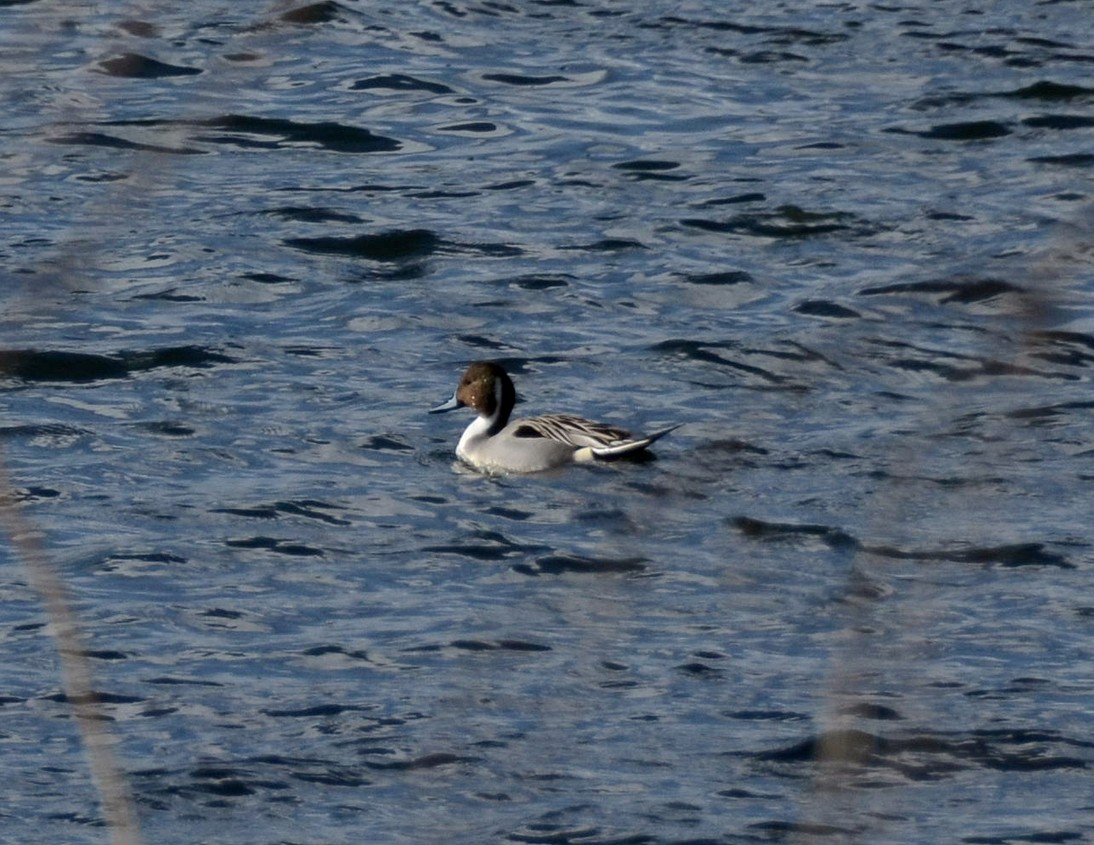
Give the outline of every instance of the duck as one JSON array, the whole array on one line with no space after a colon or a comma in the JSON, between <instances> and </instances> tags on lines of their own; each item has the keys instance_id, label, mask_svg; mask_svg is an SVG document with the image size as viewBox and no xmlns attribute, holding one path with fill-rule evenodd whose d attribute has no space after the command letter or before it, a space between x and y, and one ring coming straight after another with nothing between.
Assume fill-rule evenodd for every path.
<instances>
[{"instance_id":1,"label":"duck","mask_svg":"<svg viewBox=\"0 0 1094 845\"><path fill-rule=\"evenodd\" d=\"M643 435L636 435L625 429L589 420L576 415L553 413L509 421L516 402L516 392L512 379L499 363L479 360L467 367L450 399L428 412L441 413L467 406L478 415L465 429L456 448L457 457L470 466L489 474L532 473L553 469L574 463L612 460L644 452L650 445L682 425L677 424Z\"/></svg>"}]
</instances>

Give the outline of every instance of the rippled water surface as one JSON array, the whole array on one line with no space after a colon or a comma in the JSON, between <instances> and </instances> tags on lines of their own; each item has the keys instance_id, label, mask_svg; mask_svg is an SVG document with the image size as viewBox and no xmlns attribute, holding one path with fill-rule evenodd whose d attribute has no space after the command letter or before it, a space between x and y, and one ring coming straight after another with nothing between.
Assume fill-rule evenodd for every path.
<instances>
[{"instance_id":1,"label":"rippled water surface","mask_svg":"<svg viewBox=\"0 0 1094 845\"><path fill-rule=\"evenodd\" d=\"M0 443L16 494L70 592L147 843L411 843L1068 842L1094 838L1094 604L1091 173L1094 162L1094 58L1084 2L731 3L594 0L144 4L0 2L0 271L3 317ZM5 767L3 841L97 843L109 838L62 684L51 626L19 555L5 545L0 594L0 745ZM499 359L513 374L526 411L570 411L640 429L683 422L650 460L525 477L483 477L453 464L463 416L428 417L470 359Z\"/></svg>"}]
</instances>

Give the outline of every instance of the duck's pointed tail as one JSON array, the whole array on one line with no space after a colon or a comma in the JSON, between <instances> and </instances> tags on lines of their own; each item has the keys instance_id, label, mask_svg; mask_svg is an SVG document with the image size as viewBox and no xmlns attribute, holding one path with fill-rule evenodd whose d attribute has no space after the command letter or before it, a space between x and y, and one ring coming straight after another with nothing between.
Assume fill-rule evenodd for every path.
<instances>
[{"instance_id":1,"label":"duck's pointed tail","mask_svg":"<svg viewBox=\"0 0 1094 845\"><path fill-rule=\"evenodd\" d=\"M614 442L605 446L590 447L589 451L592 457L601 460L611 460L644 450L659 439L682 426L683 423L667 427L643 436Z\"/></svg>"}]
</instances>

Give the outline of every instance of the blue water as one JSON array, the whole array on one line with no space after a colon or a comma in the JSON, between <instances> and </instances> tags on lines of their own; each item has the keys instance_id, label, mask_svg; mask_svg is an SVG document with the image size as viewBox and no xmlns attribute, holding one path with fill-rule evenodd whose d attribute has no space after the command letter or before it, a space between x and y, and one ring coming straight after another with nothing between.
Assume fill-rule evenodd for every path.
<instances>
[{"instance_id":1,"label":"blue water","mask_svg":"<svg viewBox=\"0 0 1094 845\"><path fill-rule=\"evenodd\" d=\"M0 2L1 448L18 497L70 592L147 843L423 843L1072 842L1094 837L1094 603L1091 174L1094 158L1094 83L1081 3L740 4L571 2L216 4L202 0L170 8ZM6 545L0 581L0 747L7 772L2 841L103 843L109 838L62 684L49 622L18 555ZM642 430L683 422L650 460L523 477L485 478L456 465L453 450L467 416L428 417L470 359L499 359L516 379L522 412L569 411Z\"/></svg>"}]
</instances>

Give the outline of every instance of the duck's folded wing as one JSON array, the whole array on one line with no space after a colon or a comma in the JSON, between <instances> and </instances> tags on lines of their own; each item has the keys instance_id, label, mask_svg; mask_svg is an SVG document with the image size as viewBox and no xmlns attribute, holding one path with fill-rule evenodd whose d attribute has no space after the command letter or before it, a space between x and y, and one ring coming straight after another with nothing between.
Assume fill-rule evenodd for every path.
<instances>
[{"instance_id":1,"label":"duck's folded wing","mask_svg":"<svg viewBox=\"0 0 1094 845\"><path fill-rule=\"evenodd\" d=\"M520 420L514 432L515 437L546 438L576 447L575 460L604 459L608 460L642 450L672 431L679 428L681 424L670 426L646 435L634 435L624 429L590 421L580 417L569 415L551 414Z\"/></svg>"},{"instance_id":2,"label":"duck's folded wing","mask_svg":"<svg viewBox=\"0 0 1094 845\"><path fill-rule=\"evenodd\" d=\"M581 448L590 447L596 450L603 448L611 448L619 444L632 441L632 434L623 429L591 421L577 416L564 414L550 414L519 420L513 433L515 437L526 438L545 438Z\"/></svg>"}]
</instances>

